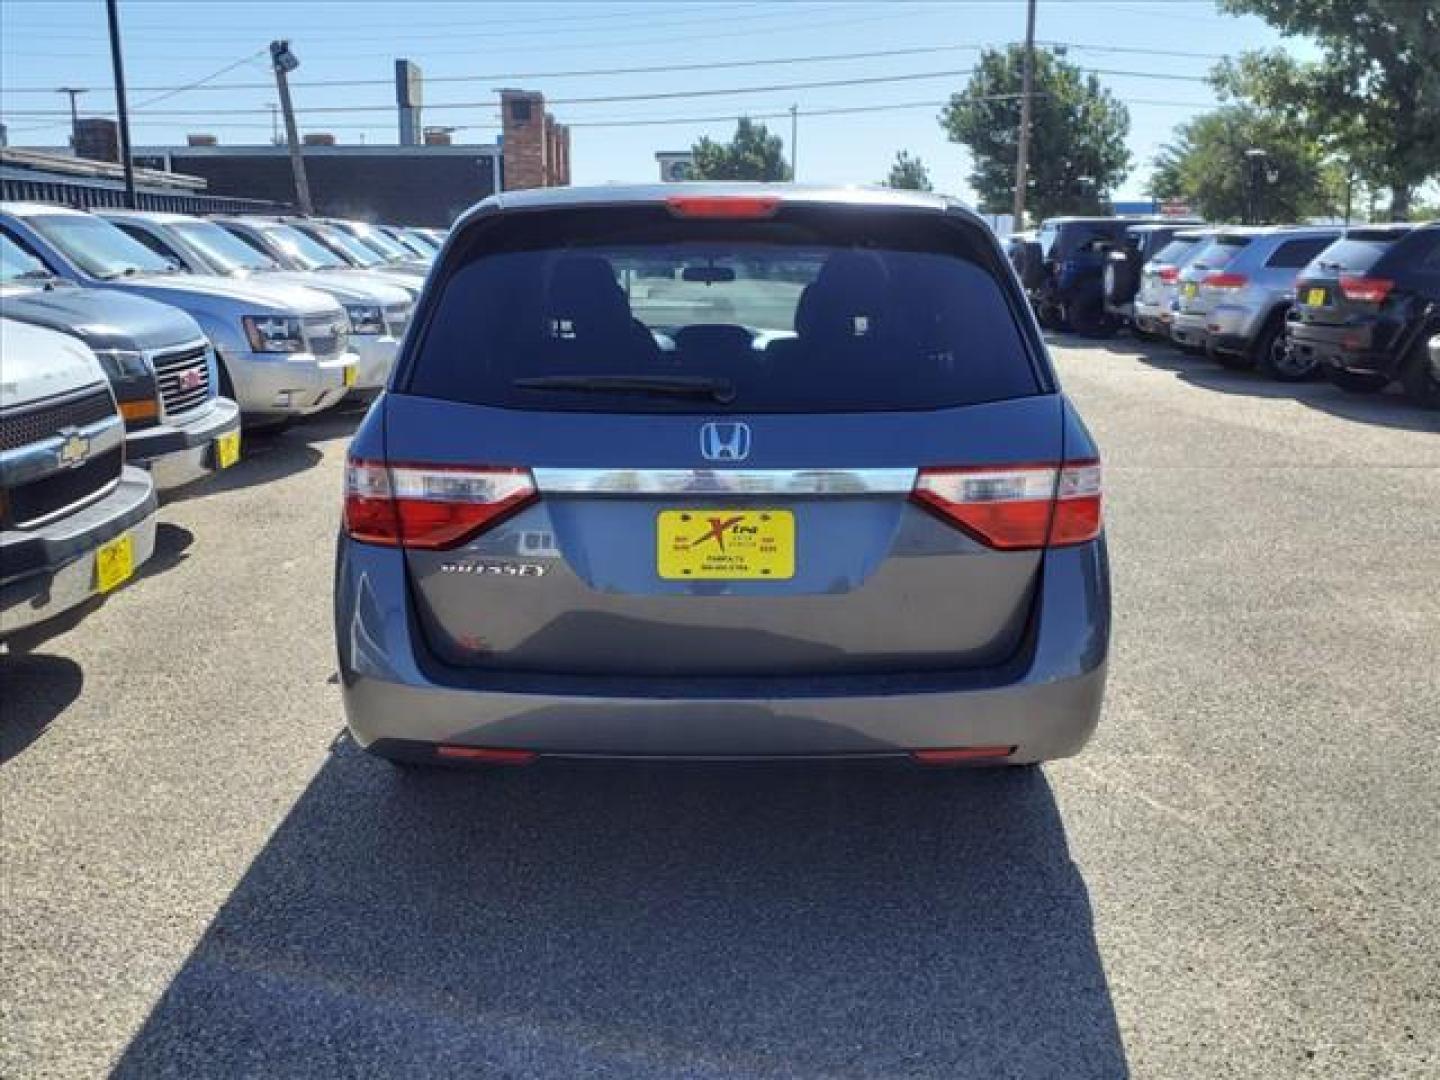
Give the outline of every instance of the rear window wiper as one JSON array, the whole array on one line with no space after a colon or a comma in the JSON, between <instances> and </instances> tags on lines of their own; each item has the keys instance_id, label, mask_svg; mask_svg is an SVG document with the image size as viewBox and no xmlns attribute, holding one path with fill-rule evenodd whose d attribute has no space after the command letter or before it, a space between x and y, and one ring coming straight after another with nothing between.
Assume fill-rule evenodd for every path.
<instances>
[{"instance_id":1,"label":"rear window wiper","mask_svg":"<svg viewBox=\"0 0 1440 1080\"><path fill-rule=\"evenodd\" d=\"M515 387L523 389L566 391L652 394L665 396L706 397L723 404L735 399L735 386L730 380L705 376L664 376L609 374L594 375L555 375L520 378L513 381Z\"/></svg>"}]
</instances>

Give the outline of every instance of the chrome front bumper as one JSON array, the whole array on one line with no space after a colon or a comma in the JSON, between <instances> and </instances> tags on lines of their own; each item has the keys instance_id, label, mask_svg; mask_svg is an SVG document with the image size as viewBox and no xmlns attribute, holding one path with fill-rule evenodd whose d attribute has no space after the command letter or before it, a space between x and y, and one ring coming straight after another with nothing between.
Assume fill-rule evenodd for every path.
<instances>
[{"instance_id":1,"label":"chrome front bumper","mask_svg":"<svg viewBox=\"0 0 1440 1080\"><path fill-rule=\"evenodd\" d=\"M126 440L127 460L151 472L157 491L169 491L207 476L218 468L215 446L218 437L240 429L240 411L238 405L226 398L215 398L209 406L172 422L131 433Z\"/></svg>"},{"instance_id":2,"label":"chrome front bumper","mask_svg":"<svg viewBox=\"0 0 1440 1080\"><path fill-rule=\"evenodd\" d=\"M331 357L319 358L307 353L283 354L258 354L251 352L227 352L220 358L230 376L242 415L246 417L299 417L313 414L337 404L348 393L345 370L357 368L358 358L355 352L347 351Z\"/></svg>"}]
</instances>

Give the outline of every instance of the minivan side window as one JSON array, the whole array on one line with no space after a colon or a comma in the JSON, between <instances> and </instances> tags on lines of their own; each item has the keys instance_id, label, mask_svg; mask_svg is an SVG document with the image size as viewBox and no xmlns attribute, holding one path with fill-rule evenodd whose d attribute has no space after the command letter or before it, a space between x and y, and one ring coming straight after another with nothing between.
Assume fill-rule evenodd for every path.
<instances>
[{"instance_id":1,"label":"minivan side window","mask_svg":"<svg viewBox=\"0 0 1440 1080\"><path fill-rule=\"evenodd\" d=\"M1273 252L1265 264L1268 268L1301 269L1322 251L1333 243L1336 237L1298 239L1284 242Z\"/></svg>"}]
</instances>

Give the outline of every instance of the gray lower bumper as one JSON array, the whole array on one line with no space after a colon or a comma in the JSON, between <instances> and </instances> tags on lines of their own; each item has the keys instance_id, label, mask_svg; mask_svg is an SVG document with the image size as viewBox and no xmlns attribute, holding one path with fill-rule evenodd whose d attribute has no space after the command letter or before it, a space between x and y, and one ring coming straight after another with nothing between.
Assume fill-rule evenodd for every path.
<instances>
[{"instance_id":1,"label":"gray lower bumper","mask_svg":"<svg viewBox=\"0 0 1440 1080\"><path fill-rule=\"evenodd\" d=\"M156 496L151 478L141 470L127 466L116 489L100 501L36 530L17 530L0 535L0 567L9 579L0 584L0 638L47 621L79 606L97 594L96 551L103 544L127 533L132 537L134 566L137 570L154 553Z\"/></svg>"},{"instance_id":2,"label":"gray lower bumper","mask_svg":"<svg viewBox=\"0 0 1440 1080\"><path fill-rule=\"evenodd\" d=\"M214 445L219 437L240 430L240 414L238 406L227 398L216 398L206 410L180 421L128 434L126 441L127 460L150 471L157 491L169 491L209 475L219 467Z\"/></svg>"},{"instance_id":3,"label":"gray lower bumper","mask_svg":"<svg viewBox=\"0 0 1440 1080\"><path fill-rule=\"evenodd\" d=\"M707 693L705 680L696 680L694 692L649 694L612 688L589 693L547 688L539 677L522 687L501 680L462 687L439 681L422 668L423 650L408 608L404 556L398 551L342 541L337 575L336 622L343 699L351 732L363 747L385 739L533 750L555 756L734 758L900 754L913 749L996 745L1017 746L1013 762L1046 760L1075 754L1086 744L1098 721L1104 689L1110 621L1108 571L1103 542L1047 553L1034 634L1024 667L989 685L956 675L815 681L807 689L778 692L763 680L720 693Z\"/></svg>"}]
</instances>

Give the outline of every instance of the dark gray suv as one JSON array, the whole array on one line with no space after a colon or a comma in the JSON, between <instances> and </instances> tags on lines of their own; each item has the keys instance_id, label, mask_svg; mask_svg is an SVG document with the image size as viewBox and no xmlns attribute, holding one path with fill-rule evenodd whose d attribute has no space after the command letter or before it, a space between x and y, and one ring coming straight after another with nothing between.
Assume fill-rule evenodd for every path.
<instances>
[{"instance_id":1,"label":"dark gray suv","mask_svg":"<svg viewBox=\"0 0 1440 1080\"><path fill-rule=\"evenodd\" d=\"M488 199L459 221L437 260L390 386L360 428L350 449L336 580L336 630L347 720L358 743L397 762L526 763L542 756L696 758L897 756L928 764L1023 764L1077 753L1093 732L1102 702L1111 608L1097 449L1061 390L1010 265L983 220L949 200L913 193L755 185L672 185L521 192Z\"/></svg>"}]
</instances>

